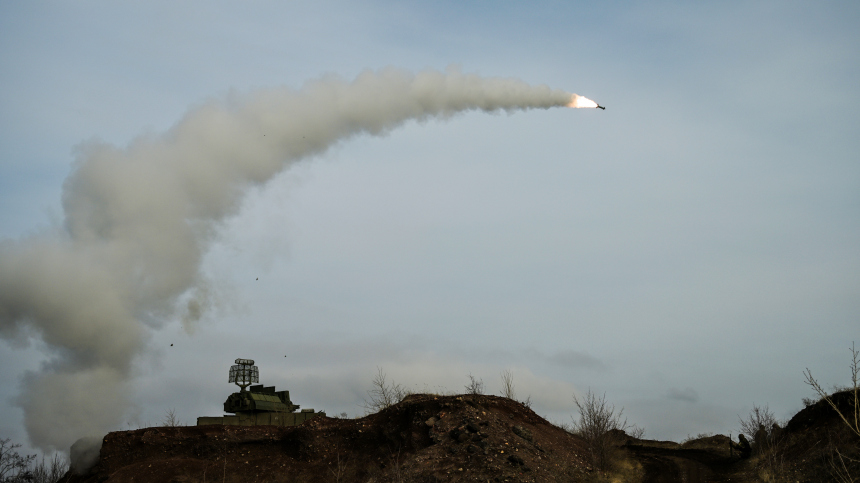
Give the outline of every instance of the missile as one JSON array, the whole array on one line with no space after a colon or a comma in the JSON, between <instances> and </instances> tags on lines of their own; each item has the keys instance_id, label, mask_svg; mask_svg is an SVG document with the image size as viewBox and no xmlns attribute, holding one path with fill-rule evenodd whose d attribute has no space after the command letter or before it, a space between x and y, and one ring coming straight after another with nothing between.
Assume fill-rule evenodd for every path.
<instances>
[{"instance_id":1,"label":"missile","mask_svg":"<svg viewBox=\"0 0 860 483\"><path fill-rule=\"evenodd\" d=\"M595 107L603 110L607 109L603 106L598 105Z\"/></svg>"}]
</instances>

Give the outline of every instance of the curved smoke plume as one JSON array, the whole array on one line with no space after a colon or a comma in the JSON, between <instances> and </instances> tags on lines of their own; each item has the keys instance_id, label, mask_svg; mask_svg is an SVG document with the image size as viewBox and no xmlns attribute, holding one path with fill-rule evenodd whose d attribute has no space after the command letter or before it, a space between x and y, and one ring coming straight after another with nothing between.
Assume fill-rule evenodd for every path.
<instances>
[{"instance_id":1,"label":"curved smoke plume","mask_svg":"<svg viewBox=\"0 0 860 483\"><path fill-rule=\"evenodd\" d=\"M0 336L6 338L39 337L50 350L49 359L39 371L24 375L18 403L25 411L25 425L32 443L40 448L65 450L82 435L102 434L115 427L130 404L128 382L131 363L144 349L148 332L172 317L179 297L202 288L200 263L217 223L235 212L247 187L265 182L295 161L323 151L336 142L358 134L380 135L410 120L446 117L468 110L508 111L569 105L573 94L511 79L487 78L455 72L426 71L416 74L390 69L364 73L351 82L327 77L307 84L303 88L263 90L196 107L164 135L139 137L124 149L97 142L79 148L72 172L63 185L64 228L61 232L0 243ZM201 306L193 299L188 311L199 312Z\"/></svg>"}]
</instances>

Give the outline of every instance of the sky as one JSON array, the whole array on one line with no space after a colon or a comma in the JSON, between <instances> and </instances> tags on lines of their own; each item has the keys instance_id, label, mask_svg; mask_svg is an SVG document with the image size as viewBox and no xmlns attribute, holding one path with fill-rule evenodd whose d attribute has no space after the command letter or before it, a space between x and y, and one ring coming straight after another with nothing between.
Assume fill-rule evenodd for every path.
<instances>
[{"instance_id":1,"label":"sky","mask_svg":"<svg viewBox=\"0 0 860 483\"><path fill-rule=\"evenodd\" d=\"M579 94L605 105L607 110L563 108L484 112L474 110L402 122L376 133L359 132L302 153L267 177L240 185L211 223L200 229L187 221L200 245L181 261L186 279L158 302L142 301L126 326L135 343L98 398L114 408L92 431L126 430L160 423L170 409L187 425L200 416L220 415L228 393L227 372L236 357L256 360L262 383L289 390L294 404L359 417L376 371L416 392L462 393L470 374L483 381L488 393L500 394L502 371L512 372L518 397L551 422L569 422L576 412L572 396L597 391L654 439L678 441L702 433L738 433L738 417L765 403L780 420L794 415L813 391L803 383L806 367L827 387L850 383L851 342L860 339L860 92L860 7L850 2L272 2L188 2L0 2L0 271L0 286L0 398L7 407L0 433L32 449L61 450L72 436L53 437L27 422L27 411L66 427L70 416L43 403L57 395L33 385L89 365L57 340L93 337L105 353L124 352L125 342L82 319L75 325L38 325L17 292L30 269L53 275L35 285L70 279L82 286L77 305L98 306L101 291L84 289L98 279L79 264L24 254L27 247L75 237L75 194L94 151L127 150L180 135L186 120L206 115L208 106L231 106L273 89L299 93L308 82L351 82L360 76L433 71L509 79ZM140 199L172 207L167 174L161 185L141 177ZM219 136L200 137L213 160L229 157L241 165L243 152L222 154ZM172 245L172 231L140 233L140 247ZM136 189L134 174L118 174L116 191ZM298 116L312 125L320 116L312 108ZM306 128L300 122L285 127L286 136ZM385 109L385 92L367 110ZM84 396L63 403L93 405ZM153 159L154 170L171 166Z\"/></svg>"}]
</instances>

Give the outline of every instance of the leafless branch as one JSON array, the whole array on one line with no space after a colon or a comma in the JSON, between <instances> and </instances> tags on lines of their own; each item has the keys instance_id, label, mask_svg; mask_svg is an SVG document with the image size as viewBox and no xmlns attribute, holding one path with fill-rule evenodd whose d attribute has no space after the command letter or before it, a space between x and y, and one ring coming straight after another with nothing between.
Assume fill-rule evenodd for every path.
<instances>
[{"instance_id":1,"label":"leafless branch","mask_svg":"<svg viewBox=\"0 0 860 483\"><path fill-rule=\"evenodd\" d=\"M471 373L467 375L470 381L465 387L466 394L479 395L484 394L484 384L482 380L474 377Z\"/></svg>"},{"instance_id":2,"label":"leafless branch","mask_svg":"<svg viewBox=\"0 0 860 483\"><path fill-rule=\"evenodd\" d=\"M363 407L370 413L374 413L387 408L403 400L410 392L398 383L390 382L386 381L386 376L382 368L378 367L378 372L372 382L372 388L367 391L370 400L365 399Z\"/></svg>"},{"instance_id":3,"label":"leafless branch","mask_svg":"<svg viewBox=\"0 0 860 483\"><path fill-rule=\"evenodd\" d=\"M511 399L516 399L516 394L514 386L512 372L509 370L505 370L501 373L502 385L502 396Z\"/></svg>"},{"instance_id":4,"label":"leafless branch","mask_svg":"<svg viewBox=\"0 0 860 483\"><path fill-rule=\"evenodd\" d=\"M165 415L162 421L162 427L177 427L181 425L181 423L177 417L176 412L174 408L169 408L165 413Z\"/></svg>"},{"instance_id":5,"label":"leafless branch","mask_svg":"<svg viewBox=\"0 0 860 483\"><path fill-rule=\"evenodd\" d=\"M35 458L35 455L21 456L16 450L22 446L19 444L12 444L10 438L0 439L0 481L14 481L28 473L28 468Z\"/></svg>"},{"instance_id":6,"label":"leafless branch","mask_svg":"<svg viewBox=\"0 0 860 483\"><path fill-rule=\"evenodd\" d=\"M850 367L852 374L852 386L850 389L853 393L853 413L847 416L837 407L830 394L824 390L817 380L813 377L810 369L807 367L804 373L806 384L812 387L814 391L832 407L843 421L851 430L855 434L860 438L860 403L860 385L858 385L858 378L860 375L860 351L857 351L853 342L850 350L852 354L852 362ZM854 421L849 421L850 417Z\"/></svg>"},{"instance_id":7,"label":"leafless branch","mask_svg":"<svg viewBox=\"0 0 860 483\"><path fill-rule=\"evenodd\" d=\"M612 450L612 433L616 430L624 431L628 426L626 420L622 420L623 408L616 413L615 407L606 402L605 393L599 398L589 389L585 396L581 399L574 394L573 398L580 414L579 421L573 421L574 432L585 440L590 453L592 464L600 470L606 470L611 462Z\"/></svg>"}]
</instances>

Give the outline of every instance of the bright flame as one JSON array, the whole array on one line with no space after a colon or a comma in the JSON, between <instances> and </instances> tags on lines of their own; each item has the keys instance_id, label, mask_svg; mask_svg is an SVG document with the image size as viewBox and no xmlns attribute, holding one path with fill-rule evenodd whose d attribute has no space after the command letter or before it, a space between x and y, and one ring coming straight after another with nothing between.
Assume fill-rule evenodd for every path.
<instances>
[{"instance_id":1,"label":"bright flame","mask_svg":"<svg viewBox=\"0 0 860 483\"><path fill-rule=\"evenodd\" d=\"M599 105L595 102L585 97L573 94L570 102L566 107L575 108L595 108Z\"/></svg>"}]
</instances>

